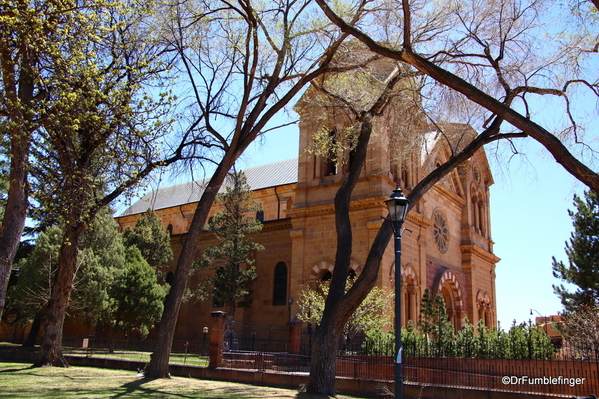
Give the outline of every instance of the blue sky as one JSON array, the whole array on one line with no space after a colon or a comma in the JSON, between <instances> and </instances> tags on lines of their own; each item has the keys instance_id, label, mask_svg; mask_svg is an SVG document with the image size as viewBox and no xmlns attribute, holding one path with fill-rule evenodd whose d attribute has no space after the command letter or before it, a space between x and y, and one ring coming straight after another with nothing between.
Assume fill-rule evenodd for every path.
<instances>
[{"instance_id":1,"label":"blue sky","mask_svg":"<svg viewBox=\"0 0 599 399\"><path fill-rule=\"evenodd\" d=\"M506 328L515 320L519 323L534 318L539 315L555 315L562 307L551 286L559 281L552 276L552 256L565 261L564 244L569 237L573 226L566 210L573 208L572 201L573 193L583 193L583 187L550 158L540 146L528 139L523 155L501 163L489 152L489 158L494 175L495 183L491 188L491 220L495 254L502 259L496 266L496 286L498 319L502 328ZM244 168L296 157L298 153L298 131L296 127L288 127L283 130L271 133L264 137L262 144L251 146L238 164Z\"/></svg>"},{"instance_id":2,"label":"blue sky","mask_svg":"<svg viewBox=\"0 0 599 399\"><path fill-rule=\"evenodd\" d=\"M491 161L496 183L491 187L491 206L492 230L495 254L503 260L497 264L496 281L498 318L503 326L507 327L514 319L520 322L541 315L545 316L557 314L562 308L560 301L553 292L552 285L561 282L552 275L552 255L559 260L567 261L564 248L573 228L567 209L573 209L573 194L583 195L584 187L548 156L541 146L530 142L527 151L529 164L520 168L515 164L511 169L513 173L501 173L497 164ZM533 308L533 316L529 315Z\"/></svg>"}]
</instances>

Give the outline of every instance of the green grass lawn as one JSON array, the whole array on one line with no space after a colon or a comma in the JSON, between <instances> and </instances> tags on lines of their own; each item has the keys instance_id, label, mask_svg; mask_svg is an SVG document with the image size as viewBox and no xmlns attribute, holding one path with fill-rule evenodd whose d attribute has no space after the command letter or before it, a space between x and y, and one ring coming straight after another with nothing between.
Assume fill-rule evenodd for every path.
<instances>
[{"instance_id":1,"label":"green grass lawn","mask_svg":"<svg viewBox=\"0 0 599 399\"><path fill-rule=\"evenodd\" d=\"M86 357L91 357L134 361L147 362L150 360L150 352L144 351L120 350L116 350L112 353L110 353L106 350L89 350L77 348L66 348L64 352L67 355ZM207 356L200 357L196 354L179 354L171 353L169 360L169 364L176 364L194 366L207 367L209 363L209 360Z\"/></svg>"},{"instance_id":2,"label":"green grass lawn","mask_svg":"<svg viewBox=\"0 0 599 399\"><path fill-rule=\"evenodd\" d=\"M170 379L147 379L138 377L136 372L82 367L59 368L53 367L31 368L29 364L19 363L0 363L0 398L33 398L37 399L56 398L83 398L87 399L110 398L168 398L185 399L190 398L207 399L266 398L307 399L326 398L326 396L309 395L292 390L256 386L233 383L175 377ZM338 396L338 398L351 398L346 396Z\"/></svg>"}]
</instances>

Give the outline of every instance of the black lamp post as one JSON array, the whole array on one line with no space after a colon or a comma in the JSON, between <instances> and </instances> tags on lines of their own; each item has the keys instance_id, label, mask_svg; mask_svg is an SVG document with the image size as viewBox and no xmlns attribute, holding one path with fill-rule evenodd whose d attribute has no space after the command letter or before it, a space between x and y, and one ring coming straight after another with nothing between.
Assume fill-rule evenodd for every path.
<instances>
[{"instance_id":1,"label":"black lamp post","mask_svg":"<svg viewBox=\"0 0 599 399\"><path fill-rule=\"evenodd\" d=\"M398 186L393 192L389 199L385 201L389 211L388 219L392 224L394 233L395 267L395 344L396 352L395 375L395 398L403 399L403 385L402 364L401 317L401 246L402 226L409 208L410 202L404 195Z\"/></svg>"},{"instance_id":2,"label":"black lamp post","mask_svg":"<svg viewBox=\"0 0 599 399\"><path fill-rule=\"evenodd\" d=\"M206 344L207 339L207 335L209 331L209 327L205 326L204 326L202 330L203 332L203 349L204 353L207 353Z\"/></svg>"}]
</instances>

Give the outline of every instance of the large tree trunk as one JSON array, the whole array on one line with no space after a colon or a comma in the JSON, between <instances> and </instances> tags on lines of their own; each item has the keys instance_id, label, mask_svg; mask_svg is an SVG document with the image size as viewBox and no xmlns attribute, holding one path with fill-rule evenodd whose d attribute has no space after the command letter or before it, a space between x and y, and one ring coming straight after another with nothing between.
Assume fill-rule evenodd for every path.
<instances>
[{"instance_id":1,"label":"large tree trunk","mask_svg":"<svg viewBox=\"0 0 599 399\"><path fill-rule=\"evenodd\" d=\"M10 166L8 196L4 216L0 230L0 322L5 305L5 297L15 255L19 245L27 216L29 191L28 178L28 159L30 144L30 121L34 115L22 111L33 103L34 81L32 74L33 65L32 52L23 52L20 71L16 66L4 47L1 45L0 60L2 79L4 85L5 95L8 100L8 125L13 125L8 133L10 134L10 154L11 162Z\"/></svg>"},{"instance_id":2,"label":"large tree trunk","mask_svg":"<svg viewBox=\"0 0 599 399\"><path fill-rule=\"evenodd\" d=\"M166 302L158 333L155 349L145 370L145 375L150 378L169 378L169 359L176 328L177 321L182 300L190 273L192 263L197 259L199 243L211 208L220 188L236 159L234 152L229 150L213 175L200 200L194 214L190 228L177 263L173 281Z\"/></svg>"},{"instance_id":3,"label":"large tree trunk","mask_svg":"<svg viewBox=\"0 0 599 399\"><path fill-rule=\"evenodd\" d=\"M351 258L352 248L352 232L350 218L350 205L352 192L357 183L365 161L369 141L372 131L372 113L364 113L360 133L352 163L348 175L342 183L336 194L334 201L337 244L334 273L325 303L325 307L320 325L317 329L313 349L309 383L307 389L309 393L325 394L335 396L336 359L338 350L339 342L345 322L349 316L343 317L338 306L344 295Z\"/></svg>"},{"instance_id":4,"label":"large tree trunk","mask_svg":"<svg viewBox=\"0 0 599 399\"><path fill-rule=\"evenodd\" d=\"M16 132L12 132L11 149L11 164L9 176L9 188L7 202L4 217L0 231L0 320L1 320L5 304L5 298L14 258L19 245L25 224L29 202L28 204L29 187L27 181L29 136L24 134L19 128Z\"/></svg>"},{"instance_id":5,"label":"large tree trunk","mask_svg":"<svg viewBox=\"0 0 599 399\"><path fill-rule=\"evenodd\" d=\"M66 223L64 239L60 249L59 258L59 264L55 278L52 287L51 296L46 311L42 328L41 349L41 357L35 365L40 366L49 365L61 367L69 367L68 363L64 357L62 351L63 326L77 268L77 260L78 248L84 228L82 224L75 222L79 219L72 217L68 219L70 223Z\"/></svg>"}]
</instances>

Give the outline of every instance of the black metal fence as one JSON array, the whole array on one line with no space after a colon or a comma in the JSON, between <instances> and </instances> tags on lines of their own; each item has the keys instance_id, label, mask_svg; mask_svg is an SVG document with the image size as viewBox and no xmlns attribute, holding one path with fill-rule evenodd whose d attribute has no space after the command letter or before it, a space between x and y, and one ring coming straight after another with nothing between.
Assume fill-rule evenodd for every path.
<instances>
[{"instance_id":1,"label":"black metal fence","mask_svg":"<svg viewBox=\"0 0 599 399\"><path fill-rule=\"evenodd\" d=\"M473 356L458 358L444 355L445 351L435 346L434 342L422 343L407 342L404 348L403 369L406 382L421 385L431 385L475 387L484 389L582 396L599 393L599 352L596 348L584 349L566 345L556 345L550 356L544 359L534 359L534 351L530 351L530 358L501 359L499 355L507 352L502 348L466 351ZM305 323L301 331L301 346L291 354L289 326L279 326L228 322L224 328L224 367L299 373L308 373L310 368L310 356L314 343L314 327ZM337 359L337 375L343 377L393 382L395 366L394 344L387 339L378 341L357 336L342 340ZM147 361L155 345L154 339L91 337L66 337L63 341L64 347L70 347L72 351L90 356L110 356L111 352L127 353L136 352L145 353ZM209 349L209 337L205 334L194 340L176 340L173 344L173 364L200 358L207 360Z\"/></svg>"},{"instance_id":2,"label":"black metal fence","mask_svg":"<svg viewBox=\"0 0 599 399\"><path fill-rule=\"evenodd\" d=\"M253 352L284 353L289 351L289 328L285 326L249 323L238 323L231 321L227 321L225 327L224 348L225 352Z\"/></svg>"}]
</instances>

